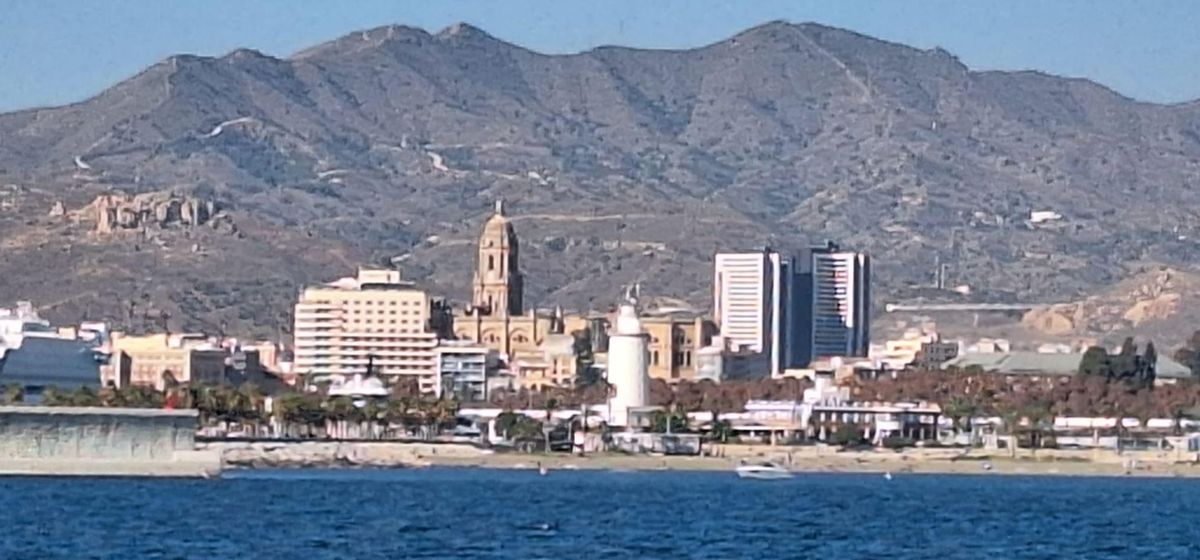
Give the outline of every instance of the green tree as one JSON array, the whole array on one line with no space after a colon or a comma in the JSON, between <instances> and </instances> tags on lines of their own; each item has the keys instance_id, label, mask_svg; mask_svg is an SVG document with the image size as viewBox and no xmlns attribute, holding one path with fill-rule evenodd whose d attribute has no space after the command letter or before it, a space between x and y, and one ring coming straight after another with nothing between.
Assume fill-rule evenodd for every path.
<instances>
[{"instance_id":1,"label":"green tree","mask_svg":"<svg viewBox=\"0 0 1200 560\"><path fill-rule=\"evenodd\" d=\"M1187 343L1175 352L1174 359L1189 368L1194 378L1200 378L1200 330L1193 333Z\"/></svg>"},{"instance_id":2,"label":"green tree","mask_svg":"<svg viewBox=\"0 0 1200 560\"><path fill-rule=\"evenodd\" d=\"M94 407L102 405L98 394L93 390L86 386L80 386L68 396L66 398L67 402L70 406L83 407Z\"/></svg>"},{"instance_id":3,"label":"green tree","mask_svg":"<svg viewBox=\"0 0 1200 560\"><path fill-rule=\"evenodd\" d=\"M650 430L657 433L686 433L690 429L688 416L680 406L676 405L667 410L663 410L655 411L651 416L651 425Z\"/></svg>"},{"instance_id":4,"label":"green tree","mask_svg":"<svg viewBox=\"0 0 1200 560\"><path fill-rule=\"evenodd\" d=\"M54 385L50 385L43 389L41 397L41 404L47 406L64 406L68 404L68 400L64 394Z\"/></svg>"},{"instance_id":5,"label":"green tree","mask_svg":"<svg viewBox=\"0 0 1200 560\"><path fill-rule=\"evenodd\" d=\"M367 425L368 435L371 439L378 439L381 433L386 429L387 417L387 408L385 404L375 399L369 399L361 409L361 413Z\"/></svg>"},{"instance_id":6,"label":"green tree","mask_svg":"<svg viewBox=\"0 0 1200 560\"><path fill-rule=\"evenodd\" d=\"M835 431L829 437L829 443L842 446L853 445L861 443L865 440L865 434L861 427L855 424L849 423L844 423L839 425Z\"/></svg>"},{"instance_id":7,"label":"green tree","mask_svg":"<svg viewBox=\"0 0 1200 560\"><path fill-rule=\"evenodd\" d=\"M245 383L237 389L237 398L236 402L238 406L237 413L240 422L249 424L253 435L258 435L262 422L266 420L265 404L266 400L266 395L258 386L252 383Z\"/></svg>"},{"instance_id":8,"label":"green tree","mask_svg":"<svg viewBox=\"0 0 1200 560\"><path fill-rule=\"evenodd\" d=\"M16 383L12 383L5 386L3 391L2 402L5 405L14 405L22 403L24 400L25 394L24 387L20 384Z\"/></svg>"},{"instance_id":9,"label":"green tree","mask_svg":"<svg viewBox=\"0 0 1200 560\"><path fill-rule=\"evenodd\" d=\"M557 410L559 403L557 398L551 397L546 399L544 403L545 419L542 426L544 438L544 452L549 453L551 448L550 437L555 425L553 417L553 413Z\"/></svg>"},{"instance_id":10,"label":"green tree","mask_svg":"<svg viewBox=\"0 0 1200 560\"><path fill-rule=\"evenodd\" d=\"M1091 346L1085 351L1081 359L1078 373L1083 376L1111 377L1112 373L1110 365L1110 357L1105 349L1097 346Z\"/></svg>"},{"instance_id":11,"label":"green tree","mask_svg":"<svg viewBox=\"0 0 1200 560\"><path fill-rule=\"evenodd\" d=\"M969 399L962 397L954 397L941 407L943 414L951 420L956 437L961 433L964 422L969 428L971 419L975 417L979 411L977 406Z\"/></svg>"},{"instance_id":12,"label":"green tree","mask_svg":"<svg viewBox=\"0 0 1200 560\"><path fill-rule=\"evenodd\" d=\"M1157 351L1152 341L1148 341L1141 359L1141 369L1139 377L1140 384L1144 387L1153 387L1157 373L1157 361L1158 363Z\"/></svg>"},{"instance_id":13,"label":"green tree","mask_svg":"<svg viewBox=\"0 0 1200 560\"><path fill-rule=\"evenodd\" d=\"M343 396L338 396L330 399L325 403L325 408L327 416L326 429L327 435L338 439L346 437L346 425L352 418L355 413L356 408L353 402L349 397Z\"/></svg>"},{"instance_id":14,"label":"green tree","mask_svg":"<svg viewBox=\"0 0 1200 560\"><path fill-rule=\"evenodd\" d=\"M727 420L715 420L710 427L710 436L713 440L727 443L729 439L733 434L733 428L731 423Z\"/></svg>"}]
</instances>

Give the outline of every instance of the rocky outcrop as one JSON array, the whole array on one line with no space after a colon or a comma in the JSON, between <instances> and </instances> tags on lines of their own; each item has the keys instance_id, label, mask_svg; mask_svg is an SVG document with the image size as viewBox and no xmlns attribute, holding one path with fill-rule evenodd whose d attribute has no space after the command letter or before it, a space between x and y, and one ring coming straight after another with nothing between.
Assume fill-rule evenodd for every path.
<instances>
[{"instance_id":1,"label":"rocky outcrop","mask_svg":"<svg viewBox=\"0 0 1200 560\"><path fill-rule=\"evenodd\" d=\"M118 193L107 194L97 197L90 206L95 218L95 231L102 234L108 234L120 230L133 230L147 228L192 227L204 225L214 221L221 216L214 201L191 196L172 193L153 192L130 196L126 194Z\"/></svg>"},{"instance_id":2,"label":"rocky outcrop","mask_svg":"<svg viewBox=\"0 0 1200 560\"><path fill-rule=\"evenodd\" d=\"M1070 334L1074 332L1076 325L1073 318L1076 314L1077 306L1052 306L1032 309L1022 317L1022 323L1025 327L1034 331L1053 336L1061 336Z\"/></svg>"},{"instance_id":3,"label":"rocky outcrop","mask_svg":"<svg viewBox=\"0 0 1200 560\"><path fill-rule=\"evenodd\" d=\"M66 214L65 206L62 201L56 201L52 206L47 216L55 218L62 217Z\"/></svg>"},{"instance_id":4,"label":"rocky outcrop","mask_svg":"<svg viewBox=\"0 0 1200 560\"><path fill-rule=\"evenodd\" d=\"M465 444L436 444L384 442L214 442L200 445L201 449L219 452L224 465L232 467L259 468L379 467L384 468L419 467L430 465L429 457L437 456L460 458L480 457L484 451L474 446Z\"/></svg>"},{"instance_id":5,"label":"rocky outcrop","mask_svg":"<svg viewBox=\"0 0 1200 560\"><path fill-rule=\"evenodd\" d=\"M1144 335L1169 333L1175 330L1175 322L1183 318L1183 332L1195 330L1183 316L1184 311L1195 304L1196 294L1200 294L1200 276L1167 267L1152 267L1142 270L1105 293L1067 304L1050 305L1032 309L1022 317L1022 325L1032 332L1047 336L1082 335L1086 334L1104 336L1116 333L1127 333L1133 328Z\"/></svg>"}]
</instances>

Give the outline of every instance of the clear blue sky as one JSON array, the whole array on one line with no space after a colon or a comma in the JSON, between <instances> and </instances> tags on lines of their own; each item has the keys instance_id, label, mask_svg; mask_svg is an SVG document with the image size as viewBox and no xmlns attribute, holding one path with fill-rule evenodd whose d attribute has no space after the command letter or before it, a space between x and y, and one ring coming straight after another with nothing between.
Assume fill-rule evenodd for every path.
<instances>
[{"instance_id":1,"label":"clear blue sky","mask_svg":"<svg viewBox=\"0 0 1200 560\"><path fill-rule=\"evenodd\" d=\"M1200 3L1195 0L1086 1L1070 0L911 0L907 1L797 0L532 0L523 2L498 0L356 0L338 1L274 0L105 0L96 2L56 0L0 0L0 111L81 100L174 53L217 55L245 46L280 57L355 30L396 23L436 30L458 21L471 23L502 39L546 53L574 52L605 44L655 48L693 47L715 41L769 20L813 21L923 48L942 46L974 69L1035 69L1057 74L1090 78L1132 97L1147 101L1176 102L1200 98Z\"/></svg>"}]
</instances>

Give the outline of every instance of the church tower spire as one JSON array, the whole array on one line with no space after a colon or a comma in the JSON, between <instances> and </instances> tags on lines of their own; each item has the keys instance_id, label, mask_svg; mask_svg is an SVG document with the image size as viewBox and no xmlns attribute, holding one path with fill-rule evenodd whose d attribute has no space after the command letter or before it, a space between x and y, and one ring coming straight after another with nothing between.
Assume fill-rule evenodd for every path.
<instances>
[{"instance_id":1,"label":"church tower spire","mask_svg":"<svg viewBox=\"0 0 1200 560\"><path fill-rule=\"evenodd\" d=\"M478 244L478 259L473 285L473 304L475 308L493 316L520 316L523 312L523 279L519 266L519 243L511 222L505 214L503 200L496 200L494 213L485 224Z\"/></svg>"}]
</instances>

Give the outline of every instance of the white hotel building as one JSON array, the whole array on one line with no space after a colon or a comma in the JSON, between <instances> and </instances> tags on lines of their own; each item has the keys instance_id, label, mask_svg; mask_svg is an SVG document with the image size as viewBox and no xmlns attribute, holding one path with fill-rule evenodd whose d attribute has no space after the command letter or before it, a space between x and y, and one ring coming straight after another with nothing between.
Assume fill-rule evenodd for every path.
<instances>
[{"instance_id":1,"label":"white hotel building","mask_svg":"<svg viewBox=\"0 0 1200 560\"><path fill-rule=\"evenodd\" d=\"M438 343L434 305L427 293L401 280L399 271L361 269L356 278L344 278L331 284L305 288L295 308L295 371L311 380L326 378L348 378L356 374L367 374L368 364L379 377L412 376L418 378L422 393L436 393L438 389L436 348Z\"/></svg>"}]
</instances>

